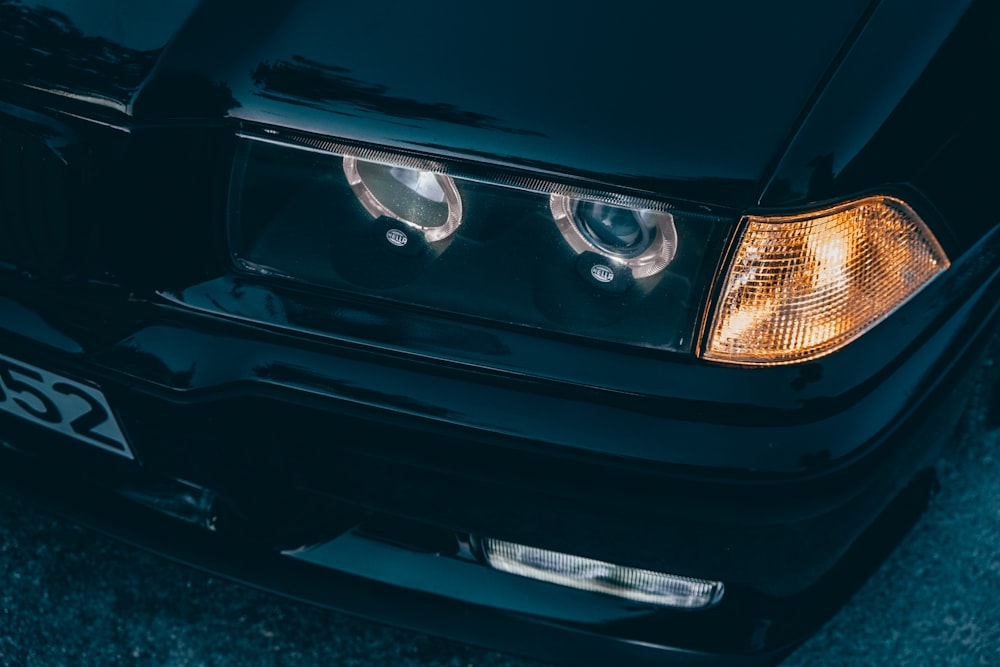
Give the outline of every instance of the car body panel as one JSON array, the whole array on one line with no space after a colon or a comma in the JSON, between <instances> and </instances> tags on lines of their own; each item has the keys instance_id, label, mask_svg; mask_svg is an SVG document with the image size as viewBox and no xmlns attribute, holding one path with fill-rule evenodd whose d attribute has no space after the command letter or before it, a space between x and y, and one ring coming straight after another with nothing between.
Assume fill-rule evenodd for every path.
<instances>
[{"instance_id":1,"label":"car body panel","mask_svg":"<svg viewBox=\"0 0 1000 667\"><path fill-rule=\"evenodd\" d=\"M149 75L163 50L195 6L197 0L184 0L168 3L144 3L140 6L125 0L106 0L99 2L83 2L75 0L54 0L43 2L15 0L4 0L0 5L0 33L3 37L0 76L105 107L110 111L125 114L132 97Z\"/></svg>"},{"instance_id":2,"label":"car body panel","mask_svg":"<svg viewBox=\"0 0 1000 667\"><path fill-rule=\"evenodd\" d=\"M969 9L970 3L924 3L918 13L910 2L881 2L807 115L760 196L760 207L800 207L808 202L840 199L874 183L910 183L929 195L933 191L933 206L943 214L937 225L941 239L956 255L998 221L990 211L975 169L967 175L970 156L956 157L957 144L972 140L981 155L995 155L999 146L985 86L956 72L971 76L999 58L996 35L1000 27L993 11L982 3ZM962 173L966 183L950 180L948 193L939 187L947 173Z\"/></svg>"},{"instance_id":3,"label":"car body panel","mask_svg":"<svg viewBox=\"0 0 1000 667\"><path fill-rule=\"evenodd\" d=\"M867 8L864 0L803 6L795 1L754 9L733 1L658 9L656 20L645 20L643 5L610 13L598 6L517 4L500 7L454 3L434 7L402 6L386 12L380 5L300 1L281 4L205 1L185 25L191 2L174 5L161 16L128 9L125 3L7 3L6 32L49 45L47 55L21 48L9 55L3 78L20 79L80 96L104 97L139 119L228 115L361 140L376 136L382 144L552 172L721 205L745 206ZM473 48L490 57L468 57Z\"/></svg>"},{"instance_id":4,"label":"car body panel","mask_svg":"<svg viewBox=\"0 0 1000 667\"><path fill-rule=\"evenodd\" d=\"M236 117L359 140L377 137L385 145L603 180L654 192L693 197L700 183L713 184L713 204L727 185L734 190L731 201L741 206L768 166L863 11L865 3L809 5L790 2L764 9L735 3L679 5L658 9L655 20L647 19L647 5L619 6L614 13L596 5L515 2L502 5L437 4L431 12L419 5L397 6L388 12L378 5L299 1L287 6L287 13L273 25L253 24L252 39L230 31L241 47L204 70L206 80L225 82L240 105L229 112ZM192 68L187 52L202 53L202 41L217 40L221 25L209 19L191 29L166 57L163 70ZM754 40L747 44L747 24L754 25Z\"/></svg>"}]
</instances>

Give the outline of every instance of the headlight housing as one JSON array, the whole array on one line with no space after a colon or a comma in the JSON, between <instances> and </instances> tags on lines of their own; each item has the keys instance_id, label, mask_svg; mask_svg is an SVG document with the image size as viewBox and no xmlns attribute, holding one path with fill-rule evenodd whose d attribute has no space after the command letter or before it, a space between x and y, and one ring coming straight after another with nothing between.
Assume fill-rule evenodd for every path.
<instances>
[{"instance_id":1,"label":"headlight housing","mask_svg":"<svg viewBox=\"0 0 1000 667\"><path fill-rule=\"evenodd\" d=\"M439 161L403 153L274 130L241 132L230 188L229 235L231 256L238 270L391 302L406 308L419 308L628 345L682 352L692 352L701 324L702 305L725 241L738 218L695 208L681 209L663 201L524 177L513 172L483 172L481 166Z\"/></svg>"},{"instance_id":2,"label":"headlight housing","mask_svg":"<svg viewBox=\"0 0 1000 667\"><path fill-rule=\"evenodd\" d=\"M809 361L833 352L870 330L949 266L948 258L921 218L901 199L884 195L867 196L803 213L738 216L695 206L679 207L673 203L467 165L268 128L240 133L229 198L229 237L232 260L243 271L436 311L641 347L692 353L718 363L765 366Z\"/></svg>"}]
</instances>

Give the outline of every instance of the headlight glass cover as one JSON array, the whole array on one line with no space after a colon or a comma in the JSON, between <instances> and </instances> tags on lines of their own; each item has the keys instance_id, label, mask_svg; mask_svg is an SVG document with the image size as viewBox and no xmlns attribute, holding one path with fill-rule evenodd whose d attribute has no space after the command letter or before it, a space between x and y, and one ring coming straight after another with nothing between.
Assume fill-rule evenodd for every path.
<instances>
[{"instance_id":1,"label":"headlight glass cover","mask_svg":"<svg viewBox=\"0 0 1000 667\"><path fill-rule=\"evenodd\" d=\"M242 131L231 179L228 214L230 253L237 268L255 274L446 313L635 346L698 354L706 360L741 365L778 365L812 360L838 350L881 322L950 265L946 255L921 218L901 199L884 195L866 196L805 213L735 217L699 207L680 208L659 200L454 163L444 163L386 149L273 130Z\"/></svg>"},{"instance_id":2,"label":"headlight glass cover","mask_svg":"<svg viewBox=\"0 0 1000 667\"><path fill-rule=\"evenodd\" d=\"M311 136L242 131L231 180L228 217L230 253L237 268L247 272L435 311L637 346L676 351L693 351L703 303L725 241L737 221L734 215L721 216L705 210L679 210L664 202L512 175L466 171L461 164L446 164L378 148L357 146Z\"/></svg>"}]
</instances>

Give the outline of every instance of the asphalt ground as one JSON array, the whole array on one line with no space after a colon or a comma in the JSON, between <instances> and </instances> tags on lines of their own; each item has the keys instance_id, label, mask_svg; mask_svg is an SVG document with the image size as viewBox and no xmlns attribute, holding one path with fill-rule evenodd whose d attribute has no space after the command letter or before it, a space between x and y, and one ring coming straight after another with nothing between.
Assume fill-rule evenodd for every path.
<instances>
[{"instance_id":1,"label":"asphalt ground","mask_svg":"<svg viewBox=\"0 0 1000 667\"><path fill-rule=\"evenodd\" d=\"M543 667L536 663L362 621L285 600L184 568L43 512L18 499L0 496L0 666L117 666L272 665L366 667ZM825 628L785 661L787 667L854 665L1000 665L1000 438L990 401L981 400L963 419L963 426L939 465L941 489L910 534L869 581Z\"/></svg>"}]
</instances>

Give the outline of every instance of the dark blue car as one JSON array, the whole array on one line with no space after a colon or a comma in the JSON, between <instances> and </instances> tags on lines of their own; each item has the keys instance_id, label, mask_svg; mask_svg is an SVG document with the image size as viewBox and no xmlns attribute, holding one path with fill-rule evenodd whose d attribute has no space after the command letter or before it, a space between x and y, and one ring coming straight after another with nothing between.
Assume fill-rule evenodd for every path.
<instances>
[{"instance_id":1,"label":"dark blue car","mask_svg":"<svg viewBox=\"0 0 1000 667\"><path fill-rule=\"evenodd\" d=\"M1000 60L998 8L989 2L885 0L749 3L336 2L328 0L192 0L141 9L124 0L0 0L0 481L15 492L33 495L94 526L195 565L324 606L507 651L575 664L773 664L824 622L895 544L934 486L933 466L965 403L996 320L1000 290L1000 219L995 202L1000 134L991 97Z\"/></svg>"}]
</instances>

